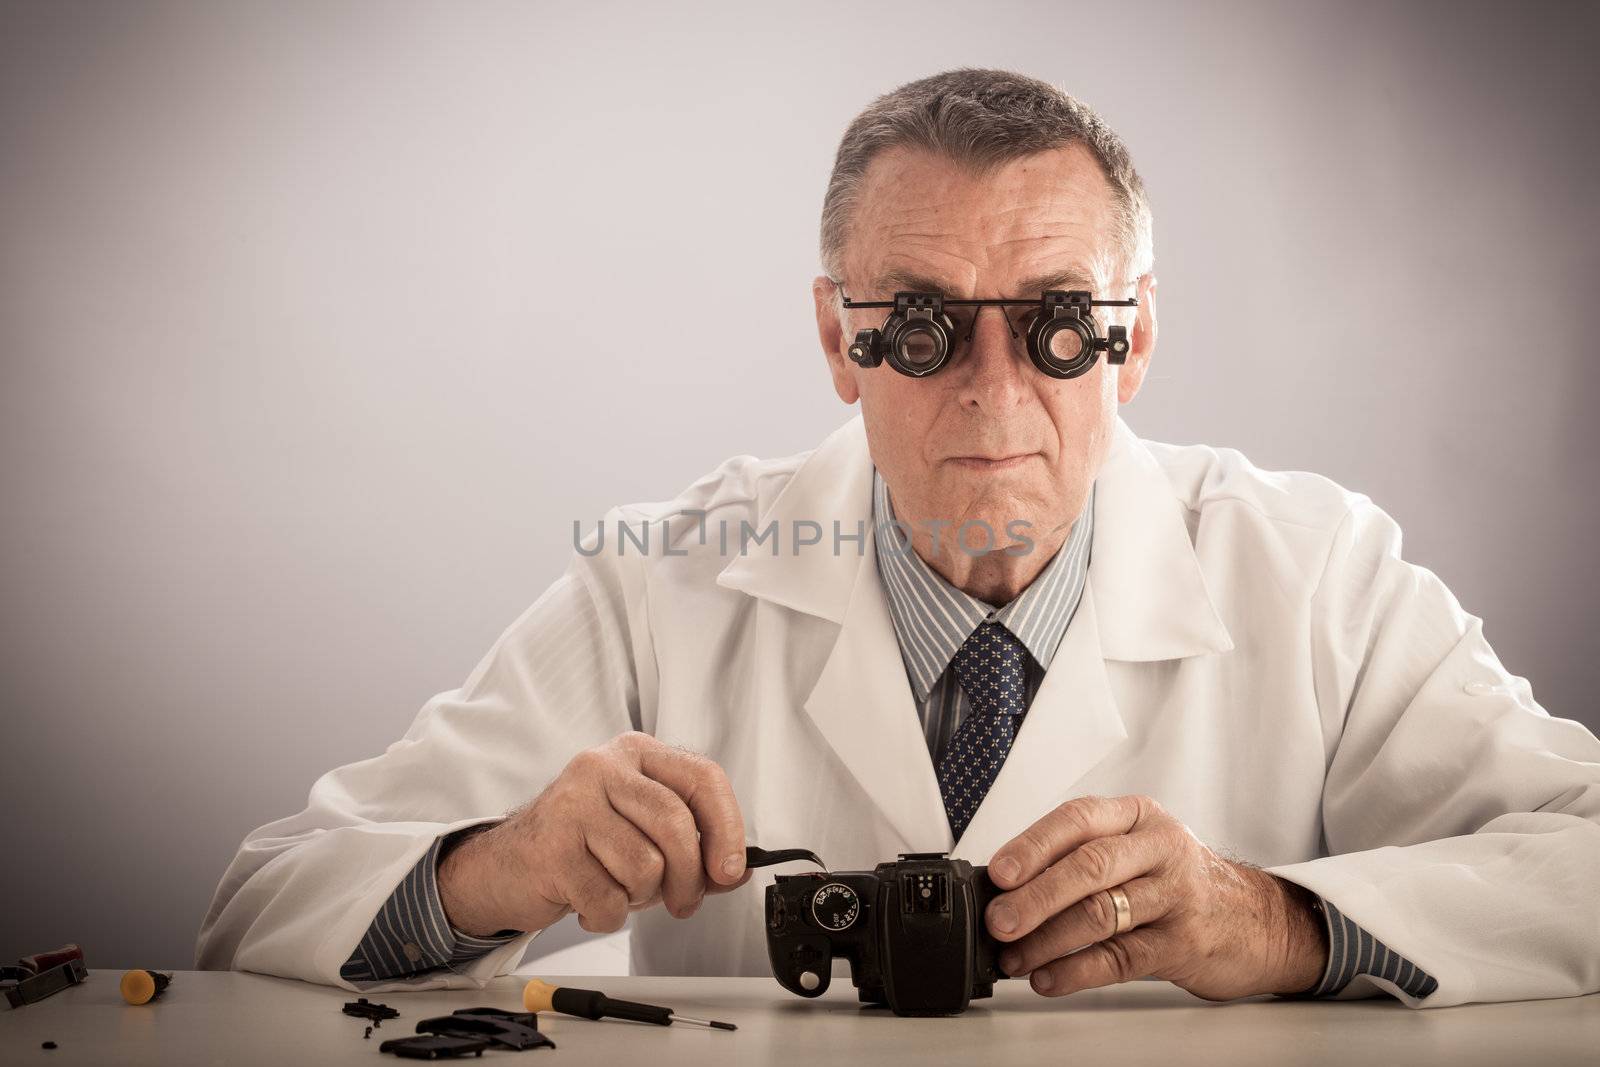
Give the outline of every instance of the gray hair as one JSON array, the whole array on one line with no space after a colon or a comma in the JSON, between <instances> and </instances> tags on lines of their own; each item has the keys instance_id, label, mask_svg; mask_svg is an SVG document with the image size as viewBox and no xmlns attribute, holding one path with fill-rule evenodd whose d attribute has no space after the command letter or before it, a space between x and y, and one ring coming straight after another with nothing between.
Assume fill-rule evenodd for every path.
<instances>
[{"instance_id":1,"label":"gray hair","mask_svg":"<svg viewBox=\"0 0 1600 1067\"><path fill-rule=\"evenodd\" d=\"M1112 190L1125 280L1135 280L1153 268L1152 217L1142 182L1121 139L1087 106L1059 87L1031 77L1001 70L960 68L908 83L874 100L847 128L840 144L823 203L820 249L823 270L829 277L841 282L845 246L870 163L882 152L901 146L928 150L980 175L1016 158L1073 144L1083 145L1098 162Z\"/></svg>"}]
</instances>

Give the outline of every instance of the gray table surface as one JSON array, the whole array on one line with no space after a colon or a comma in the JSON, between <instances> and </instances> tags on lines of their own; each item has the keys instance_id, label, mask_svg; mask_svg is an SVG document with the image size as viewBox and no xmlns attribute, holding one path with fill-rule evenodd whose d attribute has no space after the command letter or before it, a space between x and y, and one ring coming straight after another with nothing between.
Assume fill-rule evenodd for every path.
<instances>
[{"instance_id":1,"label":"gray table surface","mask_svg":"<svg viewBox=\"0 0 1600 1067\"><path fill-rule=\"evenodd\" d=\"M1053 1000L1037 996L1024 982L1001 982L996 994L957 1018L915 1019L860 1008L847 980L817 1000L798 999L767 978L607 977L554 979L558 984L601 989L613 996L669 1005L682 1014L733 1021L737 1033L540 1015L540 1028L558 1044L555 1050L487 1052L483 1059L663 1067L681 1064L897 1063L1074 1064L1172 1063L1225 1065L1355 1063L1600 1064L1600 996L1412 1011L1387 998L1337 1003L1260 1000L1211 1005L1165 983L1139 982ZM96 970L85 983L25 1008L0 1012L0 1064L371 1064L410 1062L379 1054L380 1039L411 1034L418 1019L480 1004L519 1010L523 977L504 976L482 991L392 992L372 996L402 1012L363 1040L364 1021L340 1013L351 993L333 988L245 973L178 972L164 998L137 1008L121 1002L117 971Z\"/></svg>"}]
</instances>

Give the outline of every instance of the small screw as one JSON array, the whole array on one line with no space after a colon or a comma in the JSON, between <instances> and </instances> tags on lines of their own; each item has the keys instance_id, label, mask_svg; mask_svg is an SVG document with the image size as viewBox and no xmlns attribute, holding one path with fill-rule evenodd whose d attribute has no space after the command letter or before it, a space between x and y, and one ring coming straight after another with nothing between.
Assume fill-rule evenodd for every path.
<instances>
[{"instance_id":1,"label":"small screw","mask_svg":"<svg viewBox=\"0 0 1600 1067\"><path fill-rule=\"evenodd\" d=\"M373 1027L369 1025L365 1029L364 1035L364 1039L370 1039Z\"/></svg>"},{"instance_id":2,"label":"small screw","mask_svg":"<svg viewBox=\"0 0 1600 1067\"><path fill-rule=\"evenodd\" d=\"M58 1047L54 1041L44 1041L41 1046L42 1049L48 1050L52 1050Z\"/></svg>"}]
</instances>

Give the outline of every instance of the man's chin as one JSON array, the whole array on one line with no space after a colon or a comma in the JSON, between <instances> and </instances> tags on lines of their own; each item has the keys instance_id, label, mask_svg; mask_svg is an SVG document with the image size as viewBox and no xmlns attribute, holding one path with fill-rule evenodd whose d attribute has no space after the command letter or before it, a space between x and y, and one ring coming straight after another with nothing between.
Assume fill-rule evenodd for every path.
<instances>
[{"instance_id":1,"label":"man's chin","mask_svg":"<svg viewBox=\"0 0 1600 1067\"><path fill-rule=\"evenodd\" d=\"M1031 509L1009 508L993 508L967 513L966 517L952 525L951 535L957 539L957 549L974 556L1015 546L1013 554L1022 554L1028 543L1021 538L1039 539Z\"/></svg>"}]
</instances>

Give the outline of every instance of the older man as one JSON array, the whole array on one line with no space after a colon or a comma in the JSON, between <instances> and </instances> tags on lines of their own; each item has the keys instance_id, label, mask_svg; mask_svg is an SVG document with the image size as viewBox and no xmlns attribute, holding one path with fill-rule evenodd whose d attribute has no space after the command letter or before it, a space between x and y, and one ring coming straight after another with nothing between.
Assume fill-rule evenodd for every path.
<instances>
[{"instance_id":1,"label":"older man","mask_svg":"<svg viewBox=\"0 0 1600 1067\"><path fill-rule=\"evenodd\" d=\"M845 132L824 204L816 317L835 392L862 413L809 453L770 462L737 456L665 503L614 509L580 545L566 573L505 633L461 688L437 695L384 755L330 772L314 786L307 811L252 833L224 878L200 937L199 961L343 984L468 985L510 967L531 938L571 911L587 931L614 931L636 910L633 952L638 973L766 973L760 893L745 865L744 845L813 847L837 868L865 868L905 851L943 851L984 864L1003 891L984 916L1006 969L1051 996L1143 976L1166 978L1200 996L1393 994L1411 1006L1576 994L1600 988L1600 742L1576 723L1547 716L1434 574L1401 560L1399 528L1368 500L1313 474L1259 471L1236 452L1140 441L1117 414L1139 392L1158 338L1150 211L1125 147L1085 106L1044 83L1000 71L958 70L909 84L874 102Z\"/></svg>"}]
</instances>

